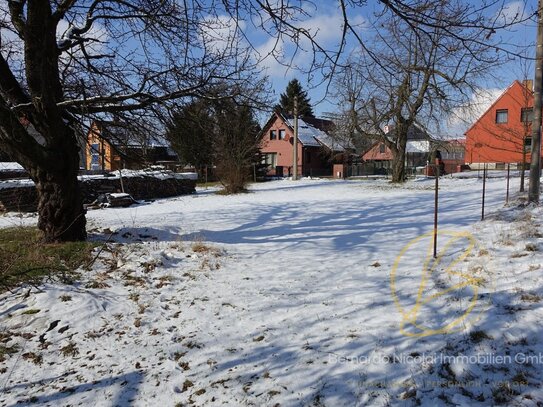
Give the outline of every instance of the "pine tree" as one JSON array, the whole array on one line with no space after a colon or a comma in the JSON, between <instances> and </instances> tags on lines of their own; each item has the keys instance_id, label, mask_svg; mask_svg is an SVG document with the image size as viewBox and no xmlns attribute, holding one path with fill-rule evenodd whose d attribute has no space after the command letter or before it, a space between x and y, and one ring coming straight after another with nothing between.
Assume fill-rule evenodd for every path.
<instances>
[{"instance_id":1,"label":"pine tree","mask_svg":"<svg viewBox=\"0 0 543 407\"><path fill-rule=\"evenodd\" d=\"M292 114L294 111L294 104L295 96L298 96L298 115L302 117L314 117L312 107L306 91L304 91L300 83L297 79L292 79L288 84L285 93L280 94L280 104L276 106L279 111L286 114Z\"/></svg>"},{"instance_id":2,"label":"pine tree","mask_svg":"<svg viewBox=\"0 0 543 407\"><path fill-rule=\"evenodd\" d=\"M174 113L172 121L168 124L166 134L167 138L178 155L182 163L194 165L197 170L201 172L205 166L210 166L213 161L213 132L214 128L212 115L213 113L209 102L202 100L199 100L190 102Z\"/></svg>"}]
</instances>

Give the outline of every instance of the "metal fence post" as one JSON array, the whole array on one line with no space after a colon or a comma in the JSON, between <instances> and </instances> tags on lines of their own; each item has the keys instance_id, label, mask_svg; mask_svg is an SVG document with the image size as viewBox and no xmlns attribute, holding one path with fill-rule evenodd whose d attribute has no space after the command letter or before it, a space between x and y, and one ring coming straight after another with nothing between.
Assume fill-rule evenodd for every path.
<instances>
[{"instance_id":1,"label":"metal fence post","mask_svg":"<svg viewBox=\"0 0 543 407\"><path fill-rule=\"evenodd\" d=\"M439 174L440 171L438 159L436 159L435 170L435 186L434 219L434 232L433 236L434 238L433 257L437 259L437 245L438 223L438 206Z\"/></svg>"},{"instance_id":2,"label":"metal fence post","mask_svg":"<svg viewBox=\"0 0 543 407\"><path fill-rule=\"evenodd\" d=\"M510 176L510 164L508 164L507 167L507 182L506 199L506 205L508 205L509 198L509 194Z\"/></svg>"},{"instance_id":3,"label":"metal fence post","mask_svg":"<svg viewBox=\"0 0 543 407\"><path fill-rule=\"evenodd\" d=\"M483 182L482 201L482 205L481 220L484 220L485 212L485 202L486 184L487 170L487 166L485 163L483 171Z\"/></svg>"}]
</instances>

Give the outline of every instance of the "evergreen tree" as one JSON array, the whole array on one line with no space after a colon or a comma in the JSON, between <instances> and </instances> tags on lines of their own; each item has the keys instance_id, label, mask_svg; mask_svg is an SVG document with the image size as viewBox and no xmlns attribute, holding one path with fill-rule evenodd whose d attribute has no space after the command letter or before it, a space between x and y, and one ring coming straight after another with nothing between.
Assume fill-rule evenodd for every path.
<instances>
[{"instance_id":1,"label":"evergreen tree","mask_svg":"<svg viewBox=\"0 0 543 407\"><path fill-rule=\"evenodd\" d=\"M314 117L312 107L306 91L302 87L300 83L297 79L293 79L288 84L285 93L280 94L280 104L276 106L279 111L286 114L293 114L294 110L294 102L296 95L298 98L298 115L302 117Z\"/></svg>"},{"instance_id":2,"label":"evergreen tree","mask_svg":"<svg viewBox=\"0 0 543 407\"><path fill-rule=\"evenodd\" d=\"M203 100L199 100L188 103L178 111L174 113L172 121L167 126L166 136L183 164L191 164L200 172L207 166L211 165L213 161L213 138L214 130L212 114L212 110L209 102Z\"/></svg>"},{"instance_id":3,"label":"evergreen tree","mask_svg":"<svg viewBox=\"0 0 543 407\"><path fill-rule=\"evenodd\" d=\"M252 172L252 165L258 161L258 156L260 140L258 136L260 128L254 116L254 112L249 106L237 104L234 100L228 99L208 100L202 99L186 105L174 114L173 120L168 126L167 137L182 161L193 165L200 171L206 166L213 164L218 178L223 185L226 193L236 193L244 191L247 183L251 178Z\"/></svg>"},{"instance_id":4,"label":"evergreen tree","mask_svg":"<svg viewBox=\"0 0 543 407\"><path fill-rule=\"evenodd\" d=\"M260 128L254 116L253 110L249 106L239 105L230 100L225 100L217 103L215 117L217 135L215 136L213 144L215 161L218 178L223 185L226 193L238 193L246 190L246 185L252 176L252 165L258 161L260 140L258 136Z\"/></svg>"}]
</instances>

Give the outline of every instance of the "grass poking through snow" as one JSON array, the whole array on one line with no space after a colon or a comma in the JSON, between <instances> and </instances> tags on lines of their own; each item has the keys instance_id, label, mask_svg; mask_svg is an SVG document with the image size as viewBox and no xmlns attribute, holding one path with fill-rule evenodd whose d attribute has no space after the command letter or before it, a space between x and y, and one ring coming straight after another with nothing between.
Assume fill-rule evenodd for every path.
<instances>
[{"instance_id":1,"label":"grass poking through snow","mask_svg":"<svg viewBox=\"0 0 543 407\"><path fill-rule=\"evenodd\" d=\"M86 242L73 242L54 244L45 244L41 242L41 232L35 227L18 227L12 228L0 229L0 287L1 292L23 283L39 283L45 276L66 281L73 279L74 275L74 270L90 262L92 250L98 245L96 243Z\"/></svg>"}]
</instances>

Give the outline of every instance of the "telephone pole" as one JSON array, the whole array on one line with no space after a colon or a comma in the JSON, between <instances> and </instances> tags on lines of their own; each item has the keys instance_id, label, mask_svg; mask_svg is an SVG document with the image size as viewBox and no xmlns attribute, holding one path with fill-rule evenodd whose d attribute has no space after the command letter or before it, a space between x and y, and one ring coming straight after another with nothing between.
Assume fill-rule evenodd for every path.
<instances>
[{"instance_id":1,"label":"telephone pole","mask_svg":"<svg viewBox=\"0 0 543 407\"><path fill-rule=\"evenodd\" d=\"M531 156L530 173L528 198L529 202L539 203L540 193L541 159L541 147L542 101L543 73L543 0L539 0L538 5L538 25L536 51L535 72L534 95L534 116L532 126L532 137Z\"/></svg>"},{"instance_id":2,"label":"telephone pole","mask_svg":"<svg viewBox=\"0 0 543 407\"><path fill-rule=\"evenodd\" d=\"M298 98L299 97L295 96L294 101L294 113L293 111L294 119L294 125L293 148L293 164L292 179L297 181L298 177L298 164L297 166L298 158L298 151L297 147L298 137Z\"/></svg>"}]
</instances>

